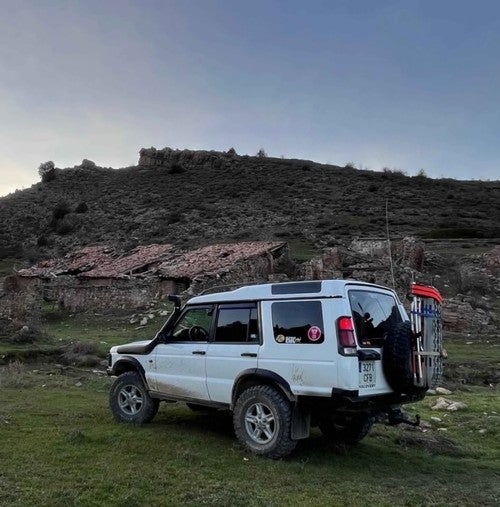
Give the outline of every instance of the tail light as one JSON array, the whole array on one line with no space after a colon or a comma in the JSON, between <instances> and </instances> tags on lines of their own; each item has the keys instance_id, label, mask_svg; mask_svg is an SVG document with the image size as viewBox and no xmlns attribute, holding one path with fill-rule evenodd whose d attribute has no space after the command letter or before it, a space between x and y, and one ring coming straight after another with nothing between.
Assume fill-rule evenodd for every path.
<instances>
[{"instance_id":1,"label":"tail light","mask_svg":"<svg viewBox=\"0 0 500 507\"><path fill-rule=\"evenodd\" d=\"M337 321L337 334L338 338L339 352L343 355L357 355L356 339L355 339L353 322L351 317L340 317Z\"/></svg>"}]
</instances>

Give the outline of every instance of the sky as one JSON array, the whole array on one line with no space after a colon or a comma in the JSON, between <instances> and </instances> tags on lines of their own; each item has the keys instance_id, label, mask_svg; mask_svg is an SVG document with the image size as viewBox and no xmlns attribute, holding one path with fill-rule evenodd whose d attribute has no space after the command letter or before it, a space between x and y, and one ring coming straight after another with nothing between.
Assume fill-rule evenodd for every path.
<instances>
[{"instance_id":1,"label":"sky","mask_svg":"<svg viewBox=\"0 0 500 507\"><path fill-rule=\"evenodd\" d=\"M299 158L340 165L350 162L373 171L387 167L415 174L422 169L430 176L463 179L500 179L500 3L496 0L286 0L0 0L0 196L39 181L38 164L52 159L58 167L72 167L87 158L102 166L123 167L137 164L140 147L222 150L234 147L239 154L254 154L262 147L269 156Z\"/></svg>"}]
</instances>

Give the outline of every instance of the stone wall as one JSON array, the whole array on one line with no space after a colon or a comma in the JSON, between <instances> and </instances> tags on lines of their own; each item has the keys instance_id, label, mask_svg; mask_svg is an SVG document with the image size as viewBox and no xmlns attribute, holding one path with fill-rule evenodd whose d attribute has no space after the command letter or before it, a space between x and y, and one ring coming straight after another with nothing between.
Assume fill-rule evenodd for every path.
<instances>
[{"instance_id":1,"label":"stone wall","mask_svg":"<svg viewBox=\"0 0 500 507\"><path fill-rule=\"evenodd\" d=\"M139 159L138 163L139 167L172 167L174 163L183 166L200 165L204 165L217 168L230 165L231 161L238 156L232 151L225 152L209 151L175 150L167 147L159 150L153 147L149 148L142 148L139 153Z\"/></svg>"},{"instance_id":2,"label":"stone wall","mask_svg":"<svg viewBox=\"0 0 500 507\"><path fill-rule=\"evenodd\" d=\"M42 286L38 280L30 280L32 281L21 280L15 276L9 276L4 281L3 286L0 291L0 317L23 324L34 326L38 326L41 321Z\"/></svg>"},{"instance_id":3,"label":"stone wall","mask_svg":"<svg viewBox=\"0 0 500 507\"><path fill-rule=\"evenodd\" d=\"M122 280L114 279L79 280L71 277L60 277L54 281L44 285L44 292L49 299L57 302L59 306L73 312L88 311L110 312L120 309L134 309L146 307L149 303L160 296L160 287L159 280L149 281L143 281L126 279Z\"/></svg>"},{"instance_id":4,"label":"stone wall","mask_svg":"<svg viewBox=\"0 0 500 507\"><path fill-rule=\"evenodd\" d=\"M325 249L322 256L303 264L302 269L302 278L307 279L354 279L384 285L392 286L391 266L387 241L378 239L370 240L355 239L346 247L336 247ZM423 269L424 253L424 245L413 237L407 237L397 241L391 242L391 249L396 289L407 291L415 272L419 272Z\"/></svg>"}]
</instances>

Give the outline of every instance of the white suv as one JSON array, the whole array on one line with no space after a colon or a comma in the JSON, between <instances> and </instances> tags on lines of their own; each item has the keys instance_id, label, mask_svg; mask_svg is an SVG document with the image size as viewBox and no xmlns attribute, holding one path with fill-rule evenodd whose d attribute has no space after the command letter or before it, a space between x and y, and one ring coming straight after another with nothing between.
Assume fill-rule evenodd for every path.
<instances>
[{"instance_id":1,"label":"white suv","mask_svg":"<svg viewBox=\"0 0 500 507\"><path fill-rule=\"evenodd\" d=\"M317 425L327 438L353 445L368 433L375 418L383 415L389 423L409 422L399 409L401 404L419 400L441 373L440 295L434 289L414 285L411 325L404 308L394 291L377 285L345 280L324 280L246 286L235 290L194 297L181 309L178 297L170 297L176 304L175 311L153 340L113 347L110 352L108 373L117 377L110 390L110 408L116 420L138 424L150 421L155 416L160 400L186 402L192 409L215 408L232 410L235 433L241 443L252 452L274 458L286 456L295 448L297 440L309 437L310 426Z\"/></svg>"}]
</instances>

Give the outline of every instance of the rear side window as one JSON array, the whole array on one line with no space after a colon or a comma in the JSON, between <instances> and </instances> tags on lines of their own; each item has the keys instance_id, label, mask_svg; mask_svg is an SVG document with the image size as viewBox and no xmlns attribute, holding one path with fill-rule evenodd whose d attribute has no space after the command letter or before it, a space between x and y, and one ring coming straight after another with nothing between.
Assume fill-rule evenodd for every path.
<instances>
[{"instance_id":1,"label":"rear side window","mask_svg":"<svg viewBox=\"0 0 500 507\"><path fill-rule=\"evenodd\" d=\"M274 338L277 343L298 344L321 344L324 340L324 329L322 309L320 301L295 301L291 302L279 302L273 303L271 307Z\"/></svg>"},{"instance_id":2,"label":"rear side window","mask_svg":"<svg viewBox=\"0 0 500 507\"><path fill-rule=\"evenodd\" d=\"M214 341L216 343L259 343L259 339L257 313L257 309L255 305L239 306L221 306L219 309Z\"/></svg>"},{"instance_id":3,"label":"rear side window","mask_svg":"<svg viewBox=\"0 0 500 507\"><path fill-rule=\"evenodd\" d=\"M379 346L383 345L385 333L393 326L398 323L403 321L394 297L390 295L367 291L362 291L350 290L349 297L357 339L360 346Z\"/></svg>"}]
</instances>

